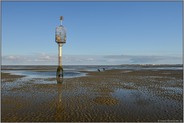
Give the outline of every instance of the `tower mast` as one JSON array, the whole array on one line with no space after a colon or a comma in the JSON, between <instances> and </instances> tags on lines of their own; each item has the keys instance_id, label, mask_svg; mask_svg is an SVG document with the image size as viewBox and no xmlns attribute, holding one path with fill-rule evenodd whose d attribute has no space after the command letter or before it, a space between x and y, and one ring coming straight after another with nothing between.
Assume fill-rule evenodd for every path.
<instances>
[{"instance_id":1,"label":"tower mast","mask_svg":"<svg viewBox=\"0 0 184 123\"><path fill-rule=\"evenodd\" d=\"M55 38L56 43L58 43L58 66L56 76L57 78L61 76L63 77L63 73L62 60L62 47L65 42L66 44L66 31L63 25L62 26L63 16L60 16L60 26L56 27ZM61 74L59 73L62 72Z\"/></svg>"}]
</instances>

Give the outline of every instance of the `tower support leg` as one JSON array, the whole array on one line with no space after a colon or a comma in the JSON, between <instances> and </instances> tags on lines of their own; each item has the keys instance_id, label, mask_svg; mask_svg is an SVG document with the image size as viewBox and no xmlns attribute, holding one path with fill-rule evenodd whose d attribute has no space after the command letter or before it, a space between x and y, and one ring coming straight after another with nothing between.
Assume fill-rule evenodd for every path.
<instances>
[{"instance_id":1,"label":"tower support leg","mask_svg":"<svg viewBox=\"0 0 184 123\"><path fill-rule=\"evenodd\" d=\"M56 74L56 79L58 84L61 84L63 82L63 78L64 74L63 69L61 66L58 66Z\"/></svg>"},{"instance_id":2,"label":"tower support leg","mask_svg":"<svg viewBox=\"0 0 184 123\"><path fill-rule=\"evenodd\" d=\"M58 78L62 77L63 79L64 74L63 76L64 72L63 74L63 68L60 66L58 66L56 74L56 77L60 77Z\"/></svg>"},{"instance_id":3,"label":"tower support leg","mask_svg":"<svg viewBox=\"0 0 184 123\"><path fill-rule=\"evenodd\" d=\"M57 81L58 80L62 77L63 79L64 74L62 64L62 44L59 43L58 46L58 66L56 74Z\"/></svg>"}]
</instances>

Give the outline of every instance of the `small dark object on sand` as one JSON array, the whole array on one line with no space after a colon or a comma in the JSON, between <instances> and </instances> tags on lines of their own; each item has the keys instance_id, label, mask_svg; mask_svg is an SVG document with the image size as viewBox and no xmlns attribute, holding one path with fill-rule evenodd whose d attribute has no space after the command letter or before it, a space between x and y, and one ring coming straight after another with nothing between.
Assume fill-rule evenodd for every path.
<instances>
[{"instance_id":1,"label":"small dark object on sand","mask_svg":"<svg viewBox=\"0 0 184 123\"><path fill-rule=\"evenodd\" d=\"M100 72L100 69L98 69L98 72Z\"/></svg>"},{"instance_id":2,"label":"small dark object on sand","mask_svg":"<svg viewBox=\"0 0 184 123\"><path fill-rule=\"evenodd\" d=\"M105 68L103 68L103 71L105 71Z\"/></svg>"}]
</instances>

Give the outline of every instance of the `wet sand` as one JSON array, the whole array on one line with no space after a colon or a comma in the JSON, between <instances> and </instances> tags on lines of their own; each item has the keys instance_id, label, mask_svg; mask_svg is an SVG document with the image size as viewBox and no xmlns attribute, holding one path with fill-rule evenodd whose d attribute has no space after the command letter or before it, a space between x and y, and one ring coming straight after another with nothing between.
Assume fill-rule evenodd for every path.
<instances>
[{"instance_id":1,"label":"wet sand","mask_svg":"<svg viewBox=\"0 0 184 123\"><path fill-rule=\"evenodd\" d=\"M20 78L24 77L26 76L20 75L10 75L10 73L5 73L1 72L1 81L4 82L2 81L12 82Z\"/></svg>"},{"instance_id":2,"label":"wet sand","mask_svg":"<svg viewBox=\"0 0 184 123\"><path fill-rule=\"evenodd\" d=\"M92 122L128 122L145 121L149 122L168 121L180 122L183 121L183 70L109 70L101 72L86 72L88 76L75 78L64 78L61 84L57 84L56 78L36 78L28 79L23 76L13 75L3 73L2 76L1 108L1 118L2 122L44 122L66 121L75 122L89 121ZM13 83L18 83L18 85L13 85ZM7 86L8 84L12 84L12 86Z\"/></svg>"}]
</instances>

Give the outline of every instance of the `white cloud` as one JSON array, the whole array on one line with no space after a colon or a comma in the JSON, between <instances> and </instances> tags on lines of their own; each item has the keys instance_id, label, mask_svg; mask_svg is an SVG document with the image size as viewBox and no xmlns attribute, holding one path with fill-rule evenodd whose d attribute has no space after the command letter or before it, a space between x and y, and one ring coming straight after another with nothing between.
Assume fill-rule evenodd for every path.
<instances>
[{"instance_id":1,"label":"white cloud","mask_svg":"<svg viewBox=\"0 0 184 123\"><path fill-rule=\"evenodd\" d=\"M49 64L53 64L57 62L55 61L57 61L55 56L51 55L47 55L41 54L43 55L26 55L28 56L22 55L17 55L3 56L2 59L2 64L15 65L40 65L45 64L43 65Z\"/></svg>"},{"instance_id":2,"label":"white cloud","mask_svg":"<svg viewBox=\"0 0 184 123\"><path fill-rule=\"evenodd\" d=\"M182 62L182 58L178 56L142 56L124 55L104 55L106 56L100 55L64 55L62 59L64 65L107 65L129 64L181 64ZM39 53L41 54L27 55L28 56L22 55L11 55L3 56L2 59L2 64L5 65L57 65L58 59L57 55L46 54L44 53Z\"/></svg>"}]
</instances>

